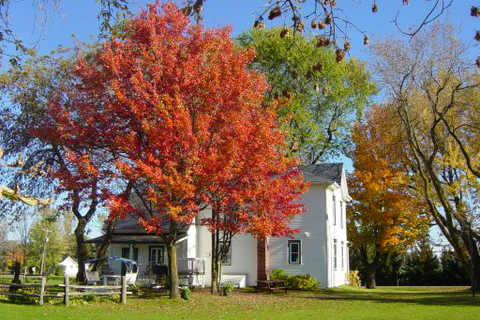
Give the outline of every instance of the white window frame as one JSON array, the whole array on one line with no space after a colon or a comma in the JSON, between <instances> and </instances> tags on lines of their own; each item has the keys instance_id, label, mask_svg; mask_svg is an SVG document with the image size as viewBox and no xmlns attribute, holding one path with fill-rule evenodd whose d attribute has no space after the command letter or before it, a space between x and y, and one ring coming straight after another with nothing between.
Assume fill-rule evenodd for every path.
<instances>
[{"instance_id":1,"label":"white window frame","mask_svg":"<svg viewBox=\"0 0 480 320\"><path fill-rule=\"evenodd\" d=\"M338 252L337 243L337 239L334 239L334 268L335 270L338 269Z\"/></svg>"},{"instance_id":2,"label":"white window frame","mask_svg":"<svg viewBox=\"0 0 480 320\"><path fill-rule=\"evenodd\" d=\"M302 260L302 251L301 240L288 240L288 264L301 264ZM298 250L296 253L298 254L298 258L296 261L292 261L292 254L296 252L292 251L292 245L298 245Z\"/></svg>"},{"instance_id":3,"label":"white window frame","mask_svg":"<svg viewBox=\"0 0 480 320\"><path fill-rule=\"evenodd\" d=\"M332 196L333 206L333 223L335 226L337 222L337 218L336 201L336 196L334 195Z\"/></svg>"},{"instance_id":4,"label":"white window frame","mask_svg":"<svg viewBox=\"0 0 480 320\"><path fill-rule=\"evenodd\" d=\"M221 262L222 264L222 266L231 266L232 264L232 251L233 243L231 242L229 247L229 251L227 253L223 258ZM220 249L223 245L223 241L220 241L219 243L219 247Z\"/></svg>"},{"instance_id":5,"label":"white window frame","mask_svg":"<svg viewBox=\"0 0 480 320\"><path fill-rule=\"evenodd\" d=\"M341 267L343 271L345 268L345 262L344 264L345 256L345 246L344 241L341 241Z\"/></svg>"},{"instance_id":6,"label":"white window frame","mask_svg":"<svg viewBox=\"0 0 480 320\"><path fill-rule=\"evenodd\" d=\"M343 212L344 210L343 201L340 201L340 226L343 230L344 224L344 216Z\"/></svg>"},{"instance_id":7,"label":"white window frame","mask_svg":"<svg viewBox=\"0 0 480 320\"><path fill-rule=\"evenodd\" d=\"M150 266L152 267L155 265L164 265L165 263L165 246L161 246L150 246L149 248L149 252L148 261ZM152 258L152 252L156 251L155 256L155 262ZM159 256L159 252L161 253Z\"/></svg>"}]
</instances>

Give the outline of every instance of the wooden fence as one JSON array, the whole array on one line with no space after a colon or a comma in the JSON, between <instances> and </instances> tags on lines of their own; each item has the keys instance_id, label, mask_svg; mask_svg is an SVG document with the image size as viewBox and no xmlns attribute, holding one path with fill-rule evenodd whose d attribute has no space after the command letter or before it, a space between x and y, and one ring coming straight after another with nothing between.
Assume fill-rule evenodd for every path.
<instances>
[{"instance_id":1,"label":"wooden fence","mask_svg":"<svg viewBox=\"0 0 480 320\"><path fill-rule=\"evenodd\" d=\"M63 284L53 285L47 284L47 278L44 276L27 276L27 278L34 279L40 279L40 283L24 283L20 284L14 283L0 283L0 289L6 289L8 291L0 290L0 295L24 297L32 297L39 298L39 305L44 305L44 297L51 298L63 298L63 302L67 307L70 303L70 297L89 296L96 296L119 295L122 303L125 304L127 295L132 293L127 291L127 286L126 277L122 276L121 281L121 285L106 285L102 286L82 285L69 284L69 278L65 276ZM34 288L39 289L37 293L25 293L27 292L18 293L16 289L32 289ZM13 275L0 275L0 278L13 278Z\"/></svg>"}]
</instances>

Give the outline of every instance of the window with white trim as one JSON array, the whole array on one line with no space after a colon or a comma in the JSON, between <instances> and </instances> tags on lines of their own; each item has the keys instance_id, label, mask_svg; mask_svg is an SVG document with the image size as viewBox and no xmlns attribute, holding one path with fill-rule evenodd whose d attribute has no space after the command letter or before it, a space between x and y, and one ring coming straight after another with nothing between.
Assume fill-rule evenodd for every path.
<instances>
[{"instance_id":1,"label":"window with white trim","mask_svg":"<svg viewBox=\"0 0 480 320\"><path fill-rule=\"evenodd\" d=\"M223 266L231 266L232 252L232 243L230 243L230 245L228 249L228 251L223 258L221 262ZM224 251L223 250L224 243L221 241L220 240L219 245L220 252Z\"/></svg>"},{"instance_id":2,"label":"window with white trim","mask_svg":"<svg viewBox=\"0 0 480 320\"><path fill-rule=\"evenodd\" d=\"M334 267L336 270L338 265L337 262L337 257L338 259L337 252L337 239L334 239Z\"/></svg>"},{"instance_id":3,"label":"window with white trim","mask_svg":"<svg viewBox=\"0 0 480 320\"><path fill-rule=\"evenodd\" d=\"M301 264L301 241L299 240L289 240L288 243L288 263L291 264Z\"/></svg>"},{"instance_id":4,"label":"window with white trim","mask_svg":"<svg viewBox=\"0 0 480 320\"><path fill-rule=\"evenodd\" d=\"M150 266L158 265L162 265L165 263L164 258L164 246L151 246L150 248L149 261Z\"/></svg>"},{"instance_id":5,"label":"window with white trim","mask_svg":"<svg viewBox=\"0 0 480 320\"><path fill-rule=\"evenodd\" d=\"M345 253L344 241L341 241L341 268L344 269L344 264L345 266L344 260L345 256L344 251Z\"/></svg>"},{"instance_id":6,"label":"window with white trim","mask_svg":"<svg viewBox=\"0 0 480 320\"><path fill-rule=\"evenodd\" d=\"M333 194L333 199L332 197L333 203L333 221L334 225L336 225L337 219L336 201L336 198Z\"/></svg>"},{"instance_id":7,"label":"window with white trim","mask_svg":"<svg viewBox=\"0 0 480 320\"><path fill-rule=\"evenodd\" d=\"M343 203L344 205L343 201L340 201L340 226L343 230L344 224L344 208Z\"/></svg>"}]
</instances>

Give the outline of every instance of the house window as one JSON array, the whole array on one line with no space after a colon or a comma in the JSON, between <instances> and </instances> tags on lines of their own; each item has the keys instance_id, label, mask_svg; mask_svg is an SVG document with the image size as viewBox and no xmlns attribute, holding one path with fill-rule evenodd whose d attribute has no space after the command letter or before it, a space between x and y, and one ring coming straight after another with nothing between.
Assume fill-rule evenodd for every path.
<instances>
[{"instance_id":1,"label":"house window","mask_svg":"<svg viewBox=\"0 0 480 320\"><path fill-rule=\"evenodd\" d=\"M157 265L161 265L165 264L164 257L164 247L162 246L156 246L154 247L150 247L149 261L149 265L152 266Z\"/></svg>"},{"instance_id":2,"label":"house window","mask_svg":"<svg viewBox=\"0 0 480 320\"><path fill-rule=\"evenodd\" d=\"M337 197L333 196L333 215L334 225L336 225L337 219L336 204L336 198Z\"/></svg>"},{"instance_id":3,"label":"house window","mask_svg":"<svg viewBox=\"0 0 480 320\"><path fill-rule=\"evenodd\" d=\"M343 201L340 201L340 226L343 230L344 222L344 216Z\"/></svg>"},{"instance_id":4,"label":"house window","mask_svg":"<svg viewBox=\"0 0 480 320\"><path fill-rule=\"evenodd\" d=\"M341 268L344 269L344 253L345 249L344 247L344 243L342 240L341 245Z\"/></svg>"},{"instance_id":5,"label":"house window","mask_svg":"<svg viewBox=\"0 0 480 320\"><path fill-rule=\"evenodd\" d=\"M338 240L334 239L334 267L336 270L338 265L337 264L337 241Z\"/></svg>"},{"instance_id":6,"label":"house window","mask_svg":"<svg viewBox=\"0 0 480 320\"><path fill-rule=\"evenodd\" d=\"M299 240L289 240L288 243L288 263L291 264L301 264L301 241Z\"/></svg>"},{"instance_id":7,"label":"house window","mask_svg":"<svg viewBox=\"0 0 480 320\"><path fill-rule=\"evenodd\" d=\"M222 260L222 265L229 266L231 266L232 252L232 244L231 242L228 251L225 255ZM222 252L223 251L224 243L222 242L220 242L219 245L220 252Z\"/></svg>"}]
</instances>

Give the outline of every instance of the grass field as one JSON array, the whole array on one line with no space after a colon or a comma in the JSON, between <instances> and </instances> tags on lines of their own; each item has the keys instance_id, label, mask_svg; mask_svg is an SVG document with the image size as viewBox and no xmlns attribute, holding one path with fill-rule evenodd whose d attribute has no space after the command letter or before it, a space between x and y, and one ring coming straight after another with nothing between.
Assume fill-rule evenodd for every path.
<instances>
[{"instance_id":1,"label":"grass field","mask_svg":"<svg viewBox=\"0 0 480 320\"><path fill-rule=\"evenodd\" d=\"M236 291L231 297L213 296L204 291L194 292L191 301L173 301L160 296L129 297L127 305L123 305L112 302L93 302L87 305L64 307L57 298L54 303L43 306L13 304L5 300L0 300L0 320L35 319L110 319L114 320L157 319L342 319L354 320L359 319L463 319L480 319L480 297L472 298L466 287L383 287L373 290L368 290L361 288L342 287L334 289L315 292L302 292L276 293L272 295L247 291Z\"/></svg>"}]
</instances>

